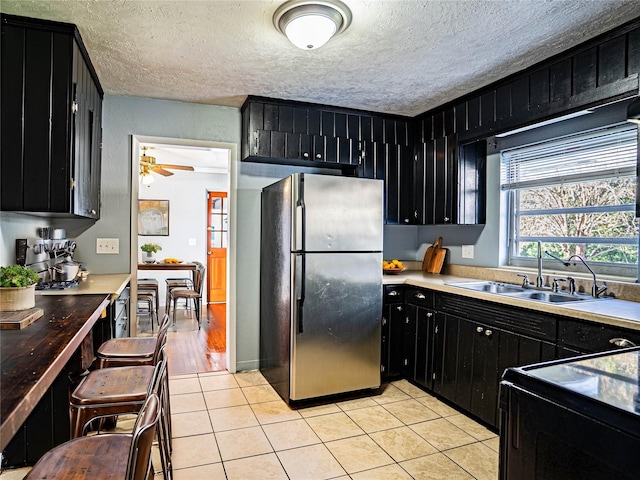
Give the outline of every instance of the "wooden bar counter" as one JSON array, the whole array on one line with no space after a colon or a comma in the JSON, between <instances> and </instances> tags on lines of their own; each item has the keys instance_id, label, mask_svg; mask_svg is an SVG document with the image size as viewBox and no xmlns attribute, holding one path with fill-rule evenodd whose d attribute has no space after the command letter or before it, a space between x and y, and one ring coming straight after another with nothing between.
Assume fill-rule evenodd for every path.
<instances>
[{"instance_id":1,"label":"wooden bar counter","mask_svg":"<svg viewBox=\"0 0 640 480\"><path fill-rule=\"evenodd\" d=\"M29 429L29 424L23 425L42 400L44 396L49 394L55 382L67 374L66 368L72 359L78 356L78 351L96 323L110 303L110 294L97 294L95 295L74 295L36 296L36 307L44 309L44 316L21 330L0 330L0 423L0 450L4 451L14 436L25 435L22 431ZM61 399L57 407L51 406L50 417L62 415L62 405L65 399L60 395ZM45 414L42 418L42 434L51 429ZM67 407L64 412L68 424L68 398ZM65 439L56 437L53 441L61 443Z\"/></svg>"}]
</instances>

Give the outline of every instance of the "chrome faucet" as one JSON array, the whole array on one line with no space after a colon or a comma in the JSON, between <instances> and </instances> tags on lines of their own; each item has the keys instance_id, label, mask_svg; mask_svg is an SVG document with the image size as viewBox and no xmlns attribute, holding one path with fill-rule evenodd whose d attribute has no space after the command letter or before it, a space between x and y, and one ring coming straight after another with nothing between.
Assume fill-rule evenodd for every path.
<instances>
[{"instance_id":1,"label":"chrome faucet","mask_svg":"<svg viewBox=\"0 0 640 480\"><path fill-rule=\"evenodd\" d=\"M593 298L597 298L608 289L605 283L601 286L598 285L596 275L594 271L590 267L587 263L582 256L575 254L569 257L566 264L568 266L572 259L576 258L580 260L591 274L592 274L593 278L592 290L591 294Z\"/></svg>"},{"instance_id":2,"label":"chrome faucet","mask_svg":"<svg viewBox=\"0 0 640 480\"><path fill-rule=\"evenodd\" d=\"M593 276L593 281L591 294L593 298L597 298L607 290L606 284L601 285L603 286L598 285L596 275L594 271L590 267L587 263L585 259L580 255L574 254L570 256L566 261L556 256L545 250L545 254L561 262L565 266L567 267L571 265L571 261L575 258L581 261L586 268ZM572 289L571 284L573 284L573 289L575 293L575 280L571 278L570 280L570 290ZM575 265L575 262L572 263Z\"/></svg>"}]
</instances>

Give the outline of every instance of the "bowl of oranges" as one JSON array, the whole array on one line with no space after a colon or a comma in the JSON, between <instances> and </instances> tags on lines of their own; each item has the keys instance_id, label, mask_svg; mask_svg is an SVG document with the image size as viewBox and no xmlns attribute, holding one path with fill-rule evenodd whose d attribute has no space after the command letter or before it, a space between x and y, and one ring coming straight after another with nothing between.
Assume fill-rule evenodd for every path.
<instances>
[{"instance_id":1,"label":"bowl of oranges","mask_svg":"<svg viewBox=\"0 0 640 480\"><path fill-rule=\"evenodd\" d=\"M405 267L403 263L396 259L388 261L384 259L382 265L383 269L383 273L388 274L398 274L404 271Z\"/></svg>"}]
</instances>

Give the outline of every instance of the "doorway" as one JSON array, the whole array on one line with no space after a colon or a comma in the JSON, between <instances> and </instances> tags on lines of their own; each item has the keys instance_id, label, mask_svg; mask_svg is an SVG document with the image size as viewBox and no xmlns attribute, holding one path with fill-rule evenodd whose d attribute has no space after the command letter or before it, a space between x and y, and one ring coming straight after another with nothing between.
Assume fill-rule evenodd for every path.
<instances>
[{"instance_id":1,"label":"doorway","mask_svg":"<svg viewBox=\"0 0 640 480\"><path fill-rule=\"evenodd\" d=\"M214 342L208 337L206 329L183 332L173 332L175 351L174 358L197 357L195 362L181 362L185 369L173 369L174 374L219 370L221 365L233 373L235 369L235 353L233 349L235 334L235 322L233 318L236 304L231 300L235 290L230 282L235 270L235 242L232 234L234 209L232 203L235 193L235 162L237 158L237 148L235 144L155 137L132 136L132 142L131 263L132 278L136 278L140 252L137 221L138 209L138 199L151 197L150 192L157 190L153 198L170 199L179 184L180 175L189 175L184 192L192 192L197 188L202 188L200 195L213 191L225 193L225 228L226 232L223 267L224 288L218 298L223 309L218 309L214 321L209 321L208 289L204 292L203 319L216 330ZM163 243L163 254L161 258L172 257L188 261L198 260L208 265L208 239L205 235L208 216L201 196L181 215L177 208L183 196L179 195L171 200L169 237L157 239ZM156 163L169 165L169 170L174 174L168 177L161 173L155 178L151 188L141 182L139 165L142 146L153 146L152 150L147 150L147 154L156 157ZM179 238L187 227L178 224L187 216L195 217L201 218L200 233L189 233L188 238ZM225 184L215 184L213 189L199 186L206 174L226 175ZM207 165L206 152L217 151L219 163ZM217 266L212 269L208 268L207 277L217 277L221 267ZM183 162L195 168L186 170L173 168ZM190 334L193 338L178 339L177 334ZM193 211L196 203L201 205L197 210L202 209L200 214ZM158 278L159 284L164 285L164 278ZM131 335L137 335L132 324ZM160 294L161 304L166 295ZM168 152L172 157L164 157ZM171 229L174 218L176 223ZM185 156L185 161L178 156Z\"/></svg>"},{"instance_id":2,"label":"doorway","mask_svg":"<svg viewBox=\"0 0 640 480\"><path fill-rule=\"evenodd\" d=\"M225 303L227 296L226 282L228 232L228 201L226 192L215 191L207 193L207 269L208 273L207 278L207 299L208 303Z\"/></svg>"}]
</instances>

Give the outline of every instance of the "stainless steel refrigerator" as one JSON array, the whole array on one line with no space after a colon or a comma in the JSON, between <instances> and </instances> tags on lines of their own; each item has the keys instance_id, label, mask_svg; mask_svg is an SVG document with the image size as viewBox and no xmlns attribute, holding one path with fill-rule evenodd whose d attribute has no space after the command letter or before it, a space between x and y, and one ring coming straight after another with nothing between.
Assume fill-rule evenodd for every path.
<instances>
[{"instance_id":1,"label":"stainless steel refrigerator","mask_svg":"<svg viewBox=\"0 0 640 480\"><path fill-rule=\"evenodd\" d=\"M382 297L383 188L380 180L299 173L292 175L263 189L261 218L260 293L260 368L265 377L286 402L294 401L379 387L380 383L380 368Z\"/></svg>"}]
</instances>

